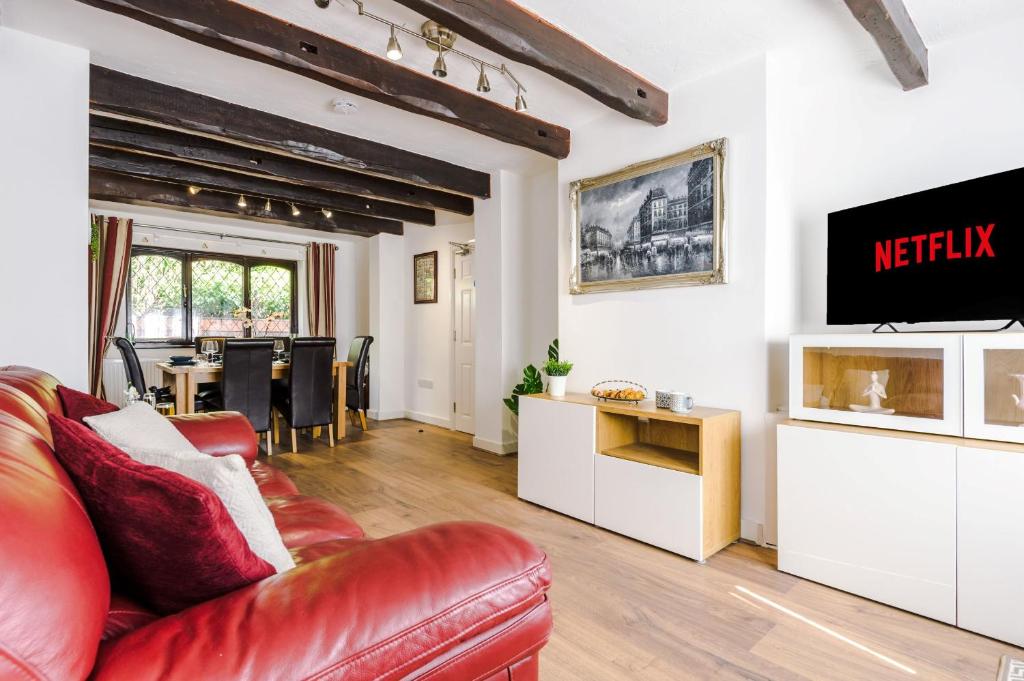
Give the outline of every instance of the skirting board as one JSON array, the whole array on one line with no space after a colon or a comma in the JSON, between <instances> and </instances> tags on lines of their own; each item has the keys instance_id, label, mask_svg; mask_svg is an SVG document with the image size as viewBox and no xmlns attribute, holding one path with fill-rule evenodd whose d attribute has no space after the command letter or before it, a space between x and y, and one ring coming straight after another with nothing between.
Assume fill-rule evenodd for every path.
<instances>
[{"instance_id":1,"label":"skirting board","mask_svg":"<svg viewBox=\"0 0 1024 681\"><path fill-rule=\"evenodd\" d=\"M405 414L405 418L411 420L449 429L453 427L450 419L436 416L420 412L406 411Z\"/></svg>"},{"instance_id":2,"label":"skirting board","mask_svg":"<svg viewBox=\"0 0 1024 681\"><path fill-rule=\"evenodd\" d=\"M518 452L518 441L513 441L505 443L483 439L475 436L472 443L473 447L503 456Z\"/></svg>"},{"instance_id":3,"label":"skirting board","mask_svg":"<svg viewBox=\"0 0 1024 681\"><path fill-rule=\"evenodd\" d=\"M368 418L380 421L387 420L402 419L406 417L406 411L390 411L368 410L367 413Z\"/></svg>"},{"instance_id":4,"label":"skirting board","mask_svg":"<svg viewBox=\"0 0 1024 681\"><path fill-rule=\"evenodd\" d=\"M761 546L766 546L764 528L763 524L756 521L745 519L741 519L741 538Z\"/></svg>"}]
</instances>

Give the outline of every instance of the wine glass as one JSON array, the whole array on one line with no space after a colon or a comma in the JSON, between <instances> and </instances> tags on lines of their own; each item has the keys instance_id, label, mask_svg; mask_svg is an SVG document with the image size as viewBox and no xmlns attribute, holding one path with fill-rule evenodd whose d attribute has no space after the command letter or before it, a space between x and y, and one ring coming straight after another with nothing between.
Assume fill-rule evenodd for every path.
<instances>
[{"instance_id":1,"label":"wine glass","mask_svg":"<svg viewBox=\"0 0 1024 681\"><path fill-rule=\"evenodd\" d=\"M218 344L215 340L204 340L201 347L202 351L206 354L207 362L212 363L213 359L213 355L217 352Z\"/></svg>"},{"instance_id":2,"label":"wine glass","mask_svg":"<svg viewBox=\"0 0 1024 681\"><path fill-rule=\"evenodd\" d=\"M284 340L279 338L275 340L273 346L274 353L280 358L285 348Z\"/></svg>"}]
</instances>

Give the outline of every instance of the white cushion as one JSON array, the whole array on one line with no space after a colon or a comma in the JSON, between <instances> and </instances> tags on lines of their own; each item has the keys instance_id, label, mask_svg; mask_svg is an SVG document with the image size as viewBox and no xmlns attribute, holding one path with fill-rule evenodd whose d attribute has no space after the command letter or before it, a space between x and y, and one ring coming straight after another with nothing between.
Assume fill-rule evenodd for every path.
<instances>
[{"instance_id":1,"label":"white cushion","mask_svg":"<svg viewBox=\"0 0 1024 681\"><path fill-rule=\"evenodd\" d=\"M137 403L119 411L84 419L99 435L121 449L138 462L176 472L209 488L219 497L253 552L272 565L279 573L295 567L294 561L282 541L272 516L242 458L237 455L214 457L201 453L165 418L144 403ZM167 434L166 428L171 428L185 444Z\"/></svg>"},{"instance_id":2,"label":"white cushion","mask_svg":"<svg viewBox=\"0 0 1024 681\"><path fill-rule=\"evenodd\" d=\"M145 402L136 402L114 412L84 418L85 423L106 440L124 451L134 458L137 452L148 451L199 451L167 419Z\"/></svg>"}]
</instances>

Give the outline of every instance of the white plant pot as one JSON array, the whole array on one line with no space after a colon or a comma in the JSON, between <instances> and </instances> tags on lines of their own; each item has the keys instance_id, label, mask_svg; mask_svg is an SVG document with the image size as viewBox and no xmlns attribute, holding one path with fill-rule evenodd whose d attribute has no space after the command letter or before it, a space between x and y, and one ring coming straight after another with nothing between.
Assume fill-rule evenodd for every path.
<instances>
[{"instance_id":1,"label":"white plant pot","mask_svg":"<svg viewBox=\"0 0 1024 681\"><path fill-rule=\"evenodd\" d=\"M567 376L549 376L548 391L549 394L554 397L564 397L566 392L566 386Z\"/></svg>"}]
</instances>

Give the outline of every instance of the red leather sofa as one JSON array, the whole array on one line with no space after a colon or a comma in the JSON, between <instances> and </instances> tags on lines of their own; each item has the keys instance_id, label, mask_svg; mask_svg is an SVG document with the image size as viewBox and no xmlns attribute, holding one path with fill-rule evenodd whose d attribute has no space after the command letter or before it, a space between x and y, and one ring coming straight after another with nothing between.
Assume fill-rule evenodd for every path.
<instances>
[{"instance_id":1,"label":"red leather sofa","mask_svg":"<svg viewBox=\"0 0 1024 681\"><path fill-rule=\"evenodd\" d=\"M170 616L159 617L111 590L110 579L98 539L74 486L53 456L46 414L61 412L56 379L41 371L22 367L0 367L0 679L63 681L79 679L139 681L257 679L346 681L415 679L481 681L538 679L538 654L553 627L547 595L551 577L546 556L526 540L500 527L472 522L439 524L382 539L369 539L343 510L321 499L303 496L282 472L256 460L256 438L244 416L228 413L175 417L174 424L200 449L215 456L234 452L246 458L297 564L295 569Z\"/></svg>"}]
</instances>

